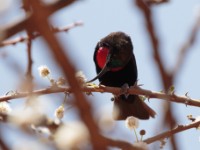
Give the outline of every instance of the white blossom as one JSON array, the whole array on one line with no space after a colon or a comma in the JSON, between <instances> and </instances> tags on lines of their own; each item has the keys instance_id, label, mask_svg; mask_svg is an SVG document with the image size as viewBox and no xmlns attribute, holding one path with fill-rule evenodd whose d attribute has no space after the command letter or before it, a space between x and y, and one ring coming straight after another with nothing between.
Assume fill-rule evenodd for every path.
<instances>
[{"instance_id":1,"label":"white blossom","mask_svg":"<svg viewBox=\"0 0 200 150\"><path fill-rule=\"evenodd\" d=\"M56 118L57 117L58 119L62 119L63 118L65 109L63 105L60 106L56 109L54 114Z\"/></svg>"},{"instance_id":2,"label":"white blossom","mask_svg":"<svg viewBox=\"0 0 200 150\"><path fill-rule=\"evenodd\" d=\"M54 138L56 145L57 143L58 148L62 150L71 149L82 149L85 145L86 147L89 140L89 134L88 130L85 125L81 122L80 121L76 121L74 122L70 122L65 124L58 129L55 134Z\"/></svg>"},{"instance_id":3,"label":"white blossom","mask_svg":"<svg viewBox=\"0 0 200 150\"><path fill-rule=\"evenodd\" d=\"M148 147L147 143L143 142L135 142L133 145L137 147L139 149L143 150L147 150L148 148Z\"/></svg>"},{"instance_id":4,"label":"white blossom","mask_svg":"<svg viewBox=\"0 0 200 150\"><path fill-rule=\"evenodd\" d=\"M84 85L85 84L87 79L86 78L82 71L78 71L75 76L77 80L80 85Z\"/></svg>"},{"instance_id":5,"label":"white blossom","mask_svg":"<svg viewBox=\"0 0 200 150\"><path fill-rule=\"evenodd\" d=\"M39 73L41 77L47 77L50 73L50 69L45 65L41 65L43 66L38 67Z\"/></svg>"},{"instance_id":6,"label":"white blossom","mask_svg":"<svg viewBox=\"0 0 200 150\"><path fill-rule=\"evenodd\" d=\"M0 102L0 113L2 113L7 114L11 112L12 110L10 106L7 102Z\"/></svg>"},{"instance_id":7,"label":"white blossom","mask_svg":"<svg viewBox=\"0 0 200 150\"><path fill-rule=\"evenodd\" d=\"M139 124L139 120L136 118L132 116L128 117L127 118L125 121L125 124L128 129L134 129L138 128Z\"/></svg>"}]
</instances>

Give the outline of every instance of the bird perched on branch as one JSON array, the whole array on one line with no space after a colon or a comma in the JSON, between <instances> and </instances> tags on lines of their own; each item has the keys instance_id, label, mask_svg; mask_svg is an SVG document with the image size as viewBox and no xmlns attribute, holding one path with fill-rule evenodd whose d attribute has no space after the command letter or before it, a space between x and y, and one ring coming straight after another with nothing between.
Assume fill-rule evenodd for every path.
<instances>
[{"instance_id":1,"label":"bird perched on branch","mask_svg":"<svg viewBox=\"0 0 200 150\"><path fill-rule=\"evenodd\" d=\"M113 32L108 35L100 40L97 44L95 50L93 58L95 63L96 68L97 76L88 82L91 82L99 78L100 84L107 86L118 87L122 87L122 89L126 89L123 87L129 87L134 85L137 80L137 69L135 57L133 53L133 46L130 37L126 34L122 32ZM149 119L150 117L154 117L156 113L137 95L131 95L123 94L121 95L114 95L114 101L113 116L115 120L124 120L130 116L134 116L140 119Z\"/></svg>"}]
</instances>

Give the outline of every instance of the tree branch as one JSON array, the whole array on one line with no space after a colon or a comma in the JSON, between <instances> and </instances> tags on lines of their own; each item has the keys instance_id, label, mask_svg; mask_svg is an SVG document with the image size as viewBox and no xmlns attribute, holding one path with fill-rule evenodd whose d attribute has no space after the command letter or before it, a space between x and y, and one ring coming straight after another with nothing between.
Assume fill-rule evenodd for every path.
<instances>
[{"instance_id":1,"label":"tree branch","mask_svg":"<svg viewBox=\"0 0 200 150\"><path fill-rule=\"evenodd\" d=\"M0 32L0 42L14 35L19 32L20 32L25 29L26 29L26 26L30 23L33 18L33 14L30 14L28 15L24 18L16 23L11 23L10 25L6 25L6 27L1 29ZM60 0L54 3L49 5L43 6L43 9L47 9L48 11L47 16L48 14L48 16L61 9L64 7L68 6L77 1L75 0Z\"/></svg>"},{"instance_id":2,"label":"tree branch","mask_svg":"<svg viewBox=\"0 0 200 150\"><path fill-rule=\"evenodd\" d=\"M55 37L50 31L48 20L48 9L43 9L43 7L39 4L39 0L30 0L30 3L33 9L34 14L33 15L32 22L31 22L36 30L41 33L41 34L50 47L50 50L53 54L55 59L62 69L65 76L68 80L69 84L72 88L71 90L73 91L75 99L75 104L78 108L80 117L88 128L91 138L92 147L95 149L102 149L102 150L106 149L107 145L102 141L102 137L100 136L99 129L96 123L93 118L92 114L92 110L91 106L84 95L80 92L81 88L76 79L74 75L75 75L76 70L70 61L70 60L64 49L61 47L58 41Z\"/></svg>"},{"instance_id":3,"label":"tree branch","mask_svg":"<svg viewBox=\"0 0 200 150\"><path fill-rule=\"evenodd\" d=\"M189 98L187 95L187 94L183 96L179 96L173 93L174 94L165 94L167 93L153 91L134 86L135 87L130 88L128 91L129 94L142 95L146 96L148 98L154 98L166 100L172 102L181 103L187 105L193 106L200 107L200 100L198 99ZM121 94L121 88L114 87L110 87L101 85L99 86L85 86L81 88L82 92L86 92L88 93L95 92L99 92L104 93L104 92L116 94L116 95ZM66 92L70 93L73 92L71 88L69 87L49 87L51 88L42 89L33 91L32 94L36 95L51 94L55 93ZM30 93L28 92L16 92L12 95L1 96L0 98L0 102L5 101L11 100L12 99L21 98L29 96Z\"/></svg>"},{"instance_id":4,"label":"tree branch","mask_svg":"<svg viewBox=\"0 0 200 150\"><path fill-rule=\"evenodd\" d=\"M188 125L179 125L174 129L168 131L160 134L156 136L149 138L143 141L144 142L146 142L148 144L153 143L153 142L161 140L165 138L168 138L177 133L193 128L198 128L200 124L200 121L195 121L190 124Z\"/></svg>"},{"instance_id":5,"label":"tree branch","mask_svg":"<svg viewBox=\"0 0 200 150\"><path fill-rule=\"evenodd\" d=\"M200 28L200 17L198 17L191 30L191 31L187 37L187 40L180 49L178 56L177 61L175 65L174 70L172 70L172 74L174 75L177 74L177 73L181 68L183 64L187 53L194 44L195 43L199 28Z\"/></svg>"},{"instance_id":6,"label":"tree branch","mask_svg":"<svg viewBox=\"0 0 200 150\"><path fill-rule=\"evenodd\" d=\"M67 32L71 29L75 27L83 25L84 24L80 21L76 21L78 22L75 22L66 26L61 28L57 27L52 27L51 29L53 33L66 32ZM29 38L29 36L24 36L26 37L17 37L19 38L9 40L3 41L0 43L0 47L11 45L14 45L18 43L27 41ZM31 37L32 40L42 35L39 33L33 33Z\"/></svg>"}]
</instances>

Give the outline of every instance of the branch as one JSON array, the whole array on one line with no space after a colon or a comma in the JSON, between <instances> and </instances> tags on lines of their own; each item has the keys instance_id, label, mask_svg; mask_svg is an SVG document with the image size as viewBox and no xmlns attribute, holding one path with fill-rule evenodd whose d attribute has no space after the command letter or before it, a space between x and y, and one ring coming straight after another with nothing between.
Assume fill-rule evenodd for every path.
<instances>
[{"instance_id":1,"label":"branch","mask_svg":"<svg viewBox=\"0 0 200 150\"><path fill-rule=\"evenodd\" d=\"M141 146L140 148L140 145L136 145L129 143L125 141L113 139L110 138L102 135L100 135L105 145L110 145L108 146L120 148L124 150L143 150ZM36 125L35 123L34 126L36 130L37 128L38 127L47 127L51 132L51 134L54 134L63 123L62 122L58 122L55 120L53 120L44 115L43 117L42 115L42 119L38 120ZM8 119L14 117L10 114L8 114L2 113L0 111L0 122L7 123L9 123L10 119ZM32 124L22 124L23 130L25 126L26 128L24 129L28 130L33 129L29 127L34 125ZM42 131L39 132L42 133ZM1 142L0 144L1 146Z\"/></svg>"},{"instance_id":2,"label":"branch","mask_svg":"<svg viewBox=\"0 0 200 150\"><path fill-rule=\"evenodd\" d=\"M143 14L145 19L145 26L151 42L153 50L153 57L159 70L162 83L163 86L165 91L167 91L172 84L173 86L174 76L174 75L169 73L168 71L165 67L160 54L161 50L160 47L160 43L158 35L156 33L156 29L154 24L153 15L151 7L148 7L147 2L146 4L144 0L136 0L136 4ZM164 120L163 120L165 125L169 125L170 127L170 128L176 124L176 120L172 113L171 108L172 110L170 103L164 103L164 107L162 108L167 108L167 110L165 114L164 115ZM175 138L173 137L171 138L172 148L174 150L178 149Z\"/></svg>"},{"instance_id":3,"label":"branch","mask_svg":"<svg viewBox=\"0 0 200 150\"><path fill-rule=\"evenodd\" d=\"M66 49L64 50L59 43L59 42L51 32L50 32L48 20L48 9L43 9L43 7L39 4L39 0L30 0L30 3L32 7L34 12L31 24L33 24L33 25L38 32L40 32L44 39L46 41L50 48L50 52L52 52L55 59L61 68L65 76L68 80L69 84L72 88L72 90L74 94L75 99L76 99L74 103L77 106L80 117L83 121L87 127L89 131L91 137L91 141L93 149L102 149L102 150L106 149L107 145L105 145L102 141L102 137L100 136L99 129L92 115L92 110L91 106L81 91L81 88L76 79L74 75L75 75L76 70L75 68L70 61L69 57L66 53Z\"/></svg>"},{"instance_id":4,"label":"branch","mask_svg":"<svg viewBox=\"0 0 200 150\"><path fill-rule=\"evenodd\" d=\"M3 150L10 150L10 149L5 142L4 142L2 137L0 137L0 149Z\"/></svg>"},{"instance_id":5,"label":"branch","mask_svg":"<svg viewBox=\"0 0 200 150\"><path fill-rule=\"evenodd\" d=\"M2 41L14 35L19 32L20 32L26 28L28 24L31 24L31 20L33 19L33 14L30 14L28 15L24 18L16 23L13 23L9 25L5 25L7 26L5 28L1 28L0 33L0 41ZM62 9L62 8L70 5L75 2L78 2L75 0L60 0L54 3L49 5L43 6L43 9L47 9L48 11L47 15L49 16L55 12Z\"/></svg>"},{"instance_id":6,"label":"branch","mask_svg":"<svg viewBox=\"0 0 200 150\"><path fill-rule=\"evenodd\" d=\"M200 100L198 99L193 99L188 97L187 94L183 96L179 96L174 94L165 94L167 93L153 91L134 86L135 87L131 87L128 91L129 94L142 95L143 95L149 98L154 98L161 99L173 102L180 103L187 105L193 106L200 107ZM121 88L114 87L110 87L101 85L99 86L85 86L81 88L82 92L90 93L93 92L98 92L105 93L103 92L112 93L116 95L122 94L121 93ZM66 92L71 93L72 91L73 90L69 87L49 87L51 88L42 89L33 91L32 94L37 95L51 94L55 93ZM17 92L12 95L2 96L0 98L0 102L5 101L11 100L12 99L21 98L25 97L30 96L30 93L28 92Z\"/></svg>"},{"instance_id":7,"label":"branch","mask_svg":"<svg viewBox=\"0 0 200 150\"><path fill-rule=\"evenodd\" d=\"M124 150L144 150L144 148L137 146L133 144L131 144L127 142L121 140L117 140L111 139L107 137L103 137L105 141L105 143L108 143L106 144L112 147L122 148L120 149Z\"/></svg>"},{"instance_id":8,"label":"branch","mask_svg":"<svg viewBox=\"0 0 200 150\"><path fill-rule=\"evenodd\" d=\"M200 17L198 17L192 28L192 29L189 35L185 37L187 37L187 40L180 49L176 64L174 70L172 72L173 75L177 74L178 70L179 71L183 64L187 53L194 44L196 42L198 31L200 27Z\"/></svg>"},{"instance_id":9,"label":"branch","mask_svg":"<svg viewBox=\"0 0 200 150\"><path fill-rule=\"evenodd\" d=\"M25 85L28 89L28 90L30 93L33 89L33 82L32 67L33 62L32 57L32 52L31 48L32 46L32 42L31 33L27 33L29 34L28 38L29 37L27 41L27 54L28 62L26 76L26 80Z\"/></svg>"},{"instance_id":10,"label":"branch","mask_svg":"<svg viewBox=\"0 0 200 150\"><path fill-rule=\"evenodd\" d=\"M156 136L149 138L143 141L144 142L146 142L148 144L153 143L153 142L161 140L165 138L168 138L177 133L193 128L198 128L200 124L200 119L199 121L195 121L188 125L179 125L174 129L168 131L160 134Z\"/></svg>"},{"instance_id":11,"label":"branch","mask_svg":"<svg viewBox=\"0 0 200 150\"><path fill-rule=\"evenodd\" d=\"M153 50L154 58L154 59L158 66L159 70L163 83L163 85L166 91L171 85L171 77L168 73L164 67L163 62L161 58L159 46L160 45L159 38L157 36L155 29L152 15L152 11L151 10L143 0L135 0L136 4L143 14L145 19L145 26L151 42Z\"/></svg>"},{"instance_id":12,"label":"branch","mask_svg":"<svg viewBox=\"0 0 200 150\"><path fill-rule=\"evenodd\" d=\"M61 28L57 27L52 27L51 29L53 33L66 32L67 32L71 29L75 27L83 25L83 22L79 21L78 21L76 22L75 22L66 26ZM9 40L3 41L0 43L0 47L11 45L14 45L21 42L25 42L25 41L29 40L29 36L24 36L26 37L17 37L19 38ZM32 40L42 35L39 33L35 33L33 34L32 34L31 38Z\"/></svg>"}]
</instances>

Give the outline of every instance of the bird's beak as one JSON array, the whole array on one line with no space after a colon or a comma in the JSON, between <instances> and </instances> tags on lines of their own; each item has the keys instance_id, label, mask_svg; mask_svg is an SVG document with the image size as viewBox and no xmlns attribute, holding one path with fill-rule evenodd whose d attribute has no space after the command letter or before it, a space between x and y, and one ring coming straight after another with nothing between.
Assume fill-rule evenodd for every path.
<instances>
[{"instance_id":1,"label":"bird's beak","mask_svg":"<svg viewBox=\"0 0 200 150\"><path fill-rule=\"evenodd\" d=\"M89 81L87 81L87 83L92 82L104 75L106 72L110 70L107 66L106 64L103 69L102 69L98 75Z\"/></svg>"},{"instance_id":2,"label":"bird's beak","mask_svg":"<svg viewBox=\"0 0 200 150\"><path fill-rule=\"evenodd\" d=\"M105 64L103 68L99 73L100 74L96 74L98 75L92 79L91 80L86 82L87 83L95 81L97 79L98 79L103 76L106 72L110 70L110 66L109 68L111 54L109 53L107 57L106 63Z\"/></svg>"}]
</instances>

